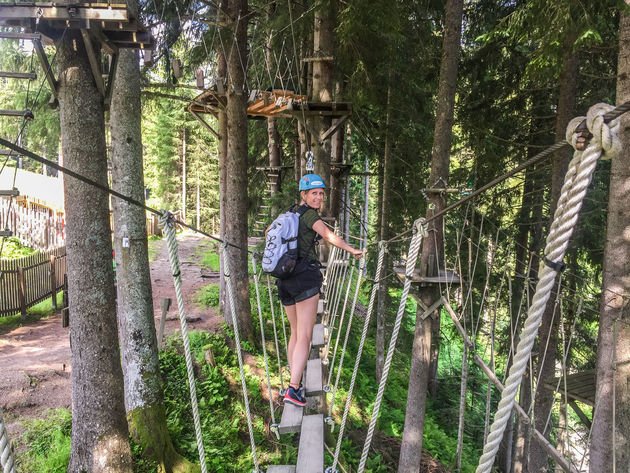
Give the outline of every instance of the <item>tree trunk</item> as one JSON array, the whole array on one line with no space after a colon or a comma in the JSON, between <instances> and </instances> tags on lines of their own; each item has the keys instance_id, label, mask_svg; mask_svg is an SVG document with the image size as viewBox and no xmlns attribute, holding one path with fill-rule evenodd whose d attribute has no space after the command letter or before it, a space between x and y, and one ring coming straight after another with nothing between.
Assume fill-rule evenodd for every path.
<instances>
[{"instance_id":1,"label":"tree trunk","mask_svg":"<svg viewBox=\"0 0 630 473\"><path fill-rule=\"evenodd\" d=\"M72 367L72 440L68 472L133 472L125 414L122 376L116 318L116 306L112 264L112 249L109 220L108 195L72 178L67 178L65 184L66 233L68 285L71 317L70 328ZM104 121L103 99L95 85L83 40L78 30L68 30L58 45L60 123L63 136L63 153L66 167L107 186L107 166Z\"/></svg>"},{"instance_id":2,"label":"tree trunk","mask_svg":"<svg viewBox=\"0 0 630 473\"><path fill-rule=\"evenodd\" d=\"M564 139L566 128L573 115L577 84L577 56L572 48L575 40L574 35L570 34L566 36L561 74L559 80L559 95L555 129L555 141ZM548 303L544 312L539 332L539 352L537 372L539 382L543 383L554 376L556 362L558 342L559 311L554 303ZM550 209L551 221L555 212L566 172L572 153L570 149L565 149L557 152L552 163L552 183ZM554 392L539 385L536 390L535 403L535 412L534 427L548 438L551 425L546 428L548 415L552 408L555 396ZM530 446L528 464L530 473L544 473L548 468L548 455L542 446L537 442L532 442ZM559 276L556 280L552 293L556 293L559 289Z\"/></svg>"},{"instance_id":3,"label":"tree trunk","mask_svg":"<svg viewBox=\"0 0 630 473\"><path fill-rule=\"evenodd\" d=\"M590 455L590 472L627 470L630 460L630 357L630 310L627 301L630 294L630 242L627 235L630 224L630 214L627 197L630 187L630 117L626 114L621 117L619 136L623 146L620 154L612 160L611 166L607 226L602 277L602 287L596 368L597 376L595 401L597 408L593 421ZM630 100L630 14L622 9L620 20L617 92L617 104Z\"/></svg>"},{"instance_id":4,"label":"tree trunk","mask_svg":"<svg viewBox=\"0 0 630 473\"><path fill-rule=\"evenodd\" d=\"M248 144L247 101L244 64L247 64L247 39L248 7L247 0L229 0L228 15L232 20L231 27L234 43L227 58L228 77L227 96L227 138L225 222L225 238L232 245L229 249L231 276L234 291L236 314L232 314L238 321L242 339L247 340L252 335L252 321L249 294L247 235L248 178L247 174Z\"/></svg>"},{"instance_id":5,"label":"tree trunk","mask_svg":"<svg viewBox=\"0 0 630 473\"><path fill-rule=\"evenodd\" d=\"M380 199L381 206L379 214L380 220L380 240L383 241L389 239L389 224L391 193L391 176L392 170L390 129L391 125L391 84L388 84L384 150L382 168L382 183ZM377 382L380 380L383 368L385 352L385 325L386 311L388 303L388 292L386 284L381 284L378 289L378 293L376 317L376 354L375 358L376 368L376 378ZM384 267L389 268L389 262L388 253L385 253Z\"/></svg>"},{"instance_id":6,"label":"tree trunk","mask_svg":"<svg viewBox=\"0 0 630 473\"><path fill-rule=\"evenodd\" d=\"M343 162L344 140L344 129L341 125L336 132L331 137L331 164L334 166L331 172L330 189L330 207L331 215L336 218L339 223L341 229L341 221L340 216L342 215L341 198L346 176L345 170L340 167ZM335 88L335 100L339 100L343 92L344 85L342 81L337 81ZM340 119L336 119L332 124L336 123Z\"/></svg>"},{"instance_id":7,"label":"tree trunk","mask_svg":"<svg viewBox=\"0 0 630 473\"><path fill-rule=\"evenodd\" d=\"M316 9L314 15L314 56L319 58L334 56L334 37L335 13L334 0L322 0ZM331 187L331 178L330 165L331 161L330 150L330 142L320 143L321 136L331 125L332 121L330 117L311 117L312 128L316 134L313 138L312 149L314 153L315 167L315 172L321 176L327 185ZM329 60L315 60L313 64L312 95L311 100L315 102L331 102L333 98L333 62ZM323 215L330 216L332 210L329 203L324 201L321 208Z\"/></svg>"},{"instance_id":8,"label":"tree trunk","mask_svg":"<svg viewBox=\"0 0 630 473\"><path fill-rule=\"evenodd\" d=\"M463 0L447 0L446 7L445 27L438 89L436 118L432 151L431 170L429 180L431 186L440 178L447 182L449 175L449 163L459 56L462 25ZM432 324L439 324L439 320L417 318L411 363L405 422L402 440L398 473L417 473L420 469L426 401L426 392L429 379L429 364ZM423 240L421 263L421 273L433 275L441 261L442 235L443 229L442 218L431 220L428 230L430 237ZM445 208L445 199L439 194L432 194L429 203L435 204L435 210L427 209L427 218ZM439 296L438 289L430 287L421 290L420 296L426 305L431 305Z\"/></svg>"},{"instance_id":9,"label":"tree trunk","mask_svg":"<svg viewBox=\"0 0 630 473\"><path fill-rule=\"evenodd\" d=\"M187 199L187 142L186 129L184 126L182 129L182 199L181 203L182 209L182 221L186 223L187 217L186 205Z\"/></svg>"},{"instance_id":10,"label":"tree trunk","mask_svg":"<svg viewBox=\"0 0 630 473\"><path fill-rule=\"evenodd\" d=\"M278 131L276 118L272 117L267 117L267 124L268 142L269 164L272 167L281 166L282 162L281 157L280 136ZM281 171L279 170L276 172L271 172L267 174L268 182L271 182L270 189L272 195L280 190L280 185ZM272 58L272 35L269 34L266 45L266 61L268 74L273 78L271 70ZM269 19L274 2L269 3L268 19ZM274 214L277 213L277 209L274 209ZM269 86L274 87L273 83Z\"/></svg>"},{"instance_id":11,"label":"tree trunk","mask_svg":"<svg viewBox=\"0 0 630 473\"><path fill-rule=\"evenodd\" d=\"M116 264L118 319L125 393L125 404L130 434L147 455L155 459L164 471L193 471L189 462L175 452L168 432L163 398L153 311L151 281L149 267L145 210L113 197L114 231L114 241ZM144 203L144 190L141 127L140 75L137 50L121 49L113 91L110 114L112 155L112 182L114 190Z\"/></svg>"}]
</instances>

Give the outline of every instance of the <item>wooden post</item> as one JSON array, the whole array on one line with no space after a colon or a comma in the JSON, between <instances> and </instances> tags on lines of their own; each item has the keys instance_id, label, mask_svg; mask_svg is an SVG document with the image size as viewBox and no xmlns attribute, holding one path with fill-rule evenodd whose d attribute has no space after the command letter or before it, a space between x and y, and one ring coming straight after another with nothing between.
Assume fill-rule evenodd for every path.
<instances>
[{"instance_id":1,"label":"wooden post","mask_svg":"<svg viewBox=\"0 0 630 473\"><path fill-rule=\"evenodd\" d=\"M55 259L55 255L50 255L50 268L49 275L50 273L51 296L52 308L55 312L57 309L57 301L56 297L57 293L56 286L56 282Z\"/></svg>"},{"instance_id":2,"label":"wooden post","mask_svg":"<svg viewBox=\"0 0 630 473\"><path fill-rule=\"evenodd\" d=\"M25 285L25 281L24 268L18 266L17 270L18 272L18 289L20 309L21 315L21 319L24 319L26 316L26 304Z\"/></svg>"},{"instance_id":3,"label":"wooden post","mask_svg":"<svg viewBox=\"0 0 630 473\"><path fill-rule=\"evenodd\" d=\"M68 298L68 281L67 274L64 274L64 279L63 292L62 303L63 307L62 312L62 327L69 327L69 315L70 317L68 303L69 303Z\"/></svg>"}]
</instances>

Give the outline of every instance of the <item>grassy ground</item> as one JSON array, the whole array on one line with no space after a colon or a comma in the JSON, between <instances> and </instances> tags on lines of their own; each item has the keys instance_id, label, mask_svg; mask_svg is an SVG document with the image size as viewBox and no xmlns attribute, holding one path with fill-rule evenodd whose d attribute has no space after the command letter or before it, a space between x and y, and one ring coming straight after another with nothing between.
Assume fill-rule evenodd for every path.
<instances>
[{"instance_id":1,"label":"grassy ground","mask_svg":"<svg viewBox=\"0 0 630 473\"><path fill-rule=\"evenodd\" d=\"M52 308L52 302L51 297L45 300L27 310L27 315L22 321L20 314L13 315L4 317L0 317L0 334L8 332L23 325L27 325L36 321L50 316L55 313ZM57 306L61 308L63 295L60 291L57 295Z\"/></svg>"}]
</instances>

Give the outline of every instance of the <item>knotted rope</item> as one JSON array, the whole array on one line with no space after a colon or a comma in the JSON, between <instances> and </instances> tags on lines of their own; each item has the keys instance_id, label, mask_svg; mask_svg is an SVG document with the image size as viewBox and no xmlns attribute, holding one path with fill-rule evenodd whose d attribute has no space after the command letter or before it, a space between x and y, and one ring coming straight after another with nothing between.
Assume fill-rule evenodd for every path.
<instances>
[{"instance_id":1,"label":"knotted rope","mask_svg":"<svg viewBox=\"0 0 630 473\"><path fill-rule=\"evenodd\" d=\"M405 274L406 276L400 302L387 353L370 422L358 469L358 473L363 473L365 466L376 424L378 418L390 367L392 362L399 331L401 326L407 300L412 281L414 268L416 264L421 243L423 238L427 236L426 220L422 218L415 221L413 227L413 234L409 248Z\"/></svg>"},{"instance_id":2,"label":"knotted rope","mask_svg":"<svg viewBox=\"0 0 630 473\"><path fill-rule=\"evenodd\" d=\"M598 160L604 152L606 160L613 157L620 151L620 143L616 135L618 122L605 123L604 114L614 108L605 104L597 104L589 109L586 119L586 124L593 137L584 151L578 150L578 137L575 127L583 121L583 117L572 120L567 127L566 138L576 150L568 168L545 248L545 262L539 274L539 281L521 335L520 340L493 423L477 468L475 473L489 473L491 469L505 429L513 408L515 397L531 354L539 326L557 274L564 267L563 258L570 238L576 225L581 207Z\"/></svg>"},{"instance_id":3,"label":"knotted rope","mask_svg":"<svg viewBox=\"0 0 630 473\"><path fill-rule=\"evenodd\" d=\"M13 459L11 446L1 413L0 414L0 464L3 473L14 473L16 472L14 460Z\"/></svg>"},{"instance_id":4,"label":"knotted rope","mask_svg":"<svg viewBox=\"0 0 630 473\"><path fill-rule=\"evenodd\" d=\"M186 365L189 388L194 424L197 446L202 473L207 473L207 469L200 422L192 358L188 333L187 328L186 316L182 291L182 282L178 252L178 246L175 229L173 223L173 215L169 212L165 210L160 214L159 223L163 229L166 239L169 258L171 265L178 308Z\"/></svg>"},{"instance_id":5,"label":"knotted rope","mask_svg":"<svg viewBox=\"0 0 630 473\"><path fill-rule=\"evenodd\" d=\"M248 428L253 459L255 468L254 473L261 473L259 465L253 430L253 425L249 402L242 355L240 335L238 325L238 320L234 295L234 291L229 264L228 243L224 241L222 248L224 263L224 273L226 284L226 291L230 306L230 313L232 316L233 328L234 334L242 388Z\"/></svg>"}]
</instances>

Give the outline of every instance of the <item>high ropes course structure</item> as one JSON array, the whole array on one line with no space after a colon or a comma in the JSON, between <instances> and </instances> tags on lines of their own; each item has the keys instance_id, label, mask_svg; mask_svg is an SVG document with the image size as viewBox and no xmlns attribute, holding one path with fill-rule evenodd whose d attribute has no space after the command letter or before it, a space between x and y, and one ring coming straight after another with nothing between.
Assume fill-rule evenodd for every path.
<instances>
[{"instance_id":1,"label":"high ropes course structure","mask_svg":"<svg viewBox=\"0 0 630 473\"><path fill-rule=\"evenodd\" d=\"M601 104L593 106L585 117L575 118L567 127L566 140L558 143L429 217L416 220L411 228L387 241L372 242L377 245L376 267L366 312L360 317L356 316L360 287L366 279L367 255L356 261L335 248L330 251L324 272L323 298L318 307L318 323L314 329L304 380L308 406L304 409L285 404L280 419L276 417L270 371L273 362L280 376L280 390L284 389L283 364L287 348L287 338L281 306L270 305L275 360L268 354L261 297L263 291L274 301L271 279L259 272L260 254L249 249L260 327L271 421L270 430L274 435L300 433L296 465L266 465L267 473L333 473L344 469L340 463L341 448L353 399L354 391L379 287L387 282L390 269L384 267L385 254L391 244L408 243L405 265L392 269L403 284L396 315L357 471L364 473L372 444L408 300L414 285L437 285L440 295L432 304L423 307L418 316L426 319L440 309L449 316L464 342L458 448L458 462L461 458L466 389L467 351L488 379L488 400L493 385L502 395L490 426L490 402L487 403L483 453L476 471L482 473L491 471L504 432L513 412L531 424L530 412L515 402L535 341L543 313L552 295L556 277L565 267L563 260L596 165L600 158L611 159L621 150L617 134L619 117L630 109L629 101L617 107ZM570 145L575 149L546 241L543 261L533 293L515 304L527 314L521 333L511 326L511 365L504 381L495 373L494 354L498 302L504 290L511 294L505 268L493 299L490 294L490 274L496 249L501 246L500 229L496 229L496 238L482 242L483 213L471 204L475 197L547 157L557 150ZM83 4L65 8L22 3L0 5L0 18L9 18L6 24L31 29L28 33L0 33L0 37L34 40L36 51L40 52L42 38L62 35L67 28L81 28L85 41L95 41L114 56L119 47L144 47L151 44L151 38L122 5ZM152 208L30 151L13 142L0 138L0 145L11 151L7 157L20 155L46 165L118 198L158 215L164 230L173 276L182 334L198 453L202 472L207 472L191 352L188 336L175 224L185 227L220 242L220 250L224 255L231 244L176 219L170 212ZM262 116L291 116L307 114L324 114L345 120L351 112L351 104L309 103L303 96L283 89L251 90L247 113ZM428 238L428 223L438 217L465 208L461 229L457 229L455 257L429 277L416 269L423 239ZM482 220L468 226L477 230L479 240L474 245L470 237L469 268L476 267L480 253L486 253L488 269L478 314L472 314L472 280L465 281L461 273L460 247L462 243L469 210ZM238 323L234 317L233 327L254 472L264 472L257 452ZM592 392L578 390L588 376L582 375L580 384L565 374L564 379L537 381L536 388L549 383L556 392L563 381L565 398L593 403ZM350 379L341 380L352 324L363 317L359 343ZM193 101L189 109L194 114L215 112L224 99L222 90L208 90ZM565 472L576 473L581 470L566 458L532 425L532 436ZM0 465L5 473L15 472L15 466L7 434L0 414ZM228 303L234 312L235 294L228 259L224 257L224 271ZM50 64L39 54L48 81L54 93L57 85ZM324 432L327 427L336 432L335 448L325 445ZM99 87L106 101L111 88L111 78ZM22 117L25 123L33 116L25 111L4 114ZM13 199L17 190L0 190L0 195ZM324 465L324 448L329 448L332 464ZM103 79L95 64L93 71L98 84ZM490 330L481 330L481 323L490 323ZM328 136L337 129L326 131Z\"/></svg>"}]
</instances>

